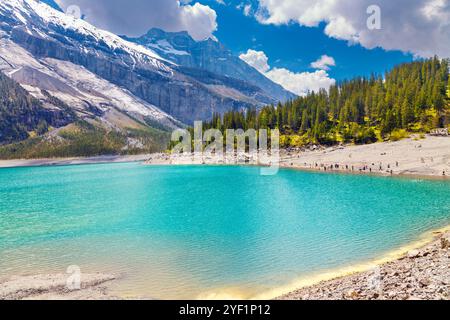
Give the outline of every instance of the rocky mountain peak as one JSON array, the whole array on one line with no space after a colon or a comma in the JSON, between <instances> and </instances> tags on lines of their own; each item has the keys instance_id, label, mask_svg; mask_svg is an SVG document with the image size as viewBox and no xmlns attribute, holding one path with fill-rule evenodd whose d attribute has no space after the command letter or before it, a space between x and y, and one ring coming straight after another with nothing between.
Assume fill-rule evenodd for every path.
<instances>
[{"instance_id":1,"label":"rocky mountain peak","mask_svg":"<svg viewBox=\"0 0 450 320\"><path fill-rule=\"evenodd\" d=\"M126 40L142 45L153 50L166 59L173 62L182 67L204 70L222 77L224 76L248 83L253 86L260 88L262 92L261 96L267 97L261 102L268 103L275 103L279 101L285 101L293 98L295 95L273 82L242 60L223 44L220 42L212 39L208 39L203 41L196 41L186 32L167 32L157 28L153 28L144 35L140 37L134 38L125 37Z\"/></svg>"}]
</instances>

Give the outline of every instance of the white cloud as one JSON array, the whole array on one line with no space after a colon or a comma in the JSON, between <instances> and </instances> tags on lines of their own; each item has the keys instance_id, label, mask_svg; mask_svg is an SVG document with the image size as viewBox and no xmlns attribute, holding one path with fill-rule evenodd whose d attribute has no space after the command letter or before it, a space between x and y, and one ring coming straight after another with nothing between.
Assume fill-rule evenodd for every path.
<instances>
[{"instance_id":1,"label":"white cloud","mask_svg":"<svg viewBox=\"0 0 450 320\"><path fill-rule=\"evenodd\" d=\"M281 85L286 89L298 95L303 96L312 91L318 92L321 89L329 89L330 86L335 84L335 80L331 78L325 70L318 70L314 72L306 72L296 73L284 68L275 68L271 69L268 63L268 58L264 52L249 49L246 54L241 54L240 58L254 68L273 81Z\"/></svg>"},{"instance_id":2,"label":"white cloud","mask_svg":"<svg viewBox=\"0 0 450 320\"><path fill-rule=\"evenodd\" d=\"M298 95L303 96L307 94L312 91L318 92L320 89L324 89L328 90L330 86L335 85L335 80L329 77L328 73L323 70L318 70L311 73L309 72L295 73L283 68L275 68L266 73L266 76L275 82L280 84L286 89Z\"/></svg>"},{"instance_id":3,"label":"white cloud","mask_svg":"<svg viewBox=\"0 0 450 320\"><path fill-rule=\"evenodd\" d=\"M292 22L296 22L303 26L316 27L321 23L325 23L325 33L331 37L359 44L370 49L377 47L381 47L387 50L399 50L412 53L418 56L427 57L437 54L442 57L450 57L450 0L379 0L375 2L371 0L350 1L346 0L259 0L258 21L269 24L286 24ZM366 11L373 3L381 8L381 29L370 30L367 26L367 21L370 15Z\"/></svg>"},{"instance_id":4,"label":"white cloud","mask_svg":"<svg viewBox=\"0 0 450 320\"><path fill-rule=\"evenodd\" d=\"M147 32L150 28L155 27L161 28L167 31L188 31L191 36L197 40L202 40L209 37L213 37L213 32L217 30L217 15L215 11L208 6L197 2L192 5L191 0L184 0L180 1L174 0L129 0L125 1L121 0L57 0L58 4L64 9L71 5L75 5L79 6L87 21L95 25L100 28L105 29L117 34L122 34L130 36L139 36Z\"/></svg>"},{"instance_id":5,"label":"white cloud","mask_svg":"<svg viewBox=\"0 0 450 320\"><path fill-rule=\"evenodd\" d=\"M337 66L336 65L334 58L327 55L322 55L318 60L312 63L311 62L311 67L315 69L324 70L330 70L330 66L331 67Z\"/></svg>"},{"instance_id":6,"label":"white cloud","mask_svg":"<svg viewBox=\"0 0 450 320\"><path fill-rule=\"evenodd\" d=\"M261 51L257 51L250 49L246 52L248 53L242 54L240 55L240 59L244 61L248 64L253 67L261 73L265 74L265 72L269 71L270 67L268 64L268 58L265 53Z\"/></svg>"}]
</instances>

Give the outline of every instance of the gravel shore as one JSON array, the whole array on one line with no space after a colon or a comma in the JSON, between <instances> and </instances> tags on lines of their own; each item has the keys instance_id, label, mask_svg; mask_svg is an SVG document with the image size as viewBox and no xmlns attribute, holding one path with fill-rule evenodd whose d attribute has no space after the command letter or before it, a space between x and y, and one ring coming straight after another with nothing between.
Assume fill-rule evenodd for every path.
<instances>
[{"instance_id":1,"label":"gravel shore","mask_svg":"<svg viewBox=\"0 0 450 320\"><path fill-rule=\"evenodd\" d=\"M434 232L434 241L418 249L413 249L397 260L381 264L369 271L352 274L299 289L277 298L277 300L449 300L450 296L450 231ZM77 290L68 290L67 285L68 274L25 276L12 277L7 279L0 279L0 300L116 300L124 298L111 295L108 291L108 284L118 278L114 275L102 274L83 274L81 278L81 288Z\"/></svg>"},{"instance_id":2,"label":"gravel shore","mask_svg":"<svg viewBox=\"0 0 450 320\"><path fill-rule=\"evenodd\" d=\"M436 233L433 242L417 250L412 250L399 259L381 265L371 271L353 274L300 289L277 298L281 300L449 300L450 296L450 231Z\"/></svg>"},{"instance_id":3,"label":"gravel shore","mask_svg":"<svg viewBox=\"0 0 450 320\"><path fill-rule=\"evenodd\" d=\"M442 137L428 136L424 139L412 138L394 142L385 142L366 145L339 146L326 148L320 147L312 147L306 150L289 150L281 152L281 166L286 167L327 172L337 172L361 174L413 176L424 176L446 178L450 178L450 137Z\"/></svg>"},{"instance_id":4,"label":"gravel shore","mask_svg":"<svg viewBox=\"0 0 450 320\"><path fill-rule=\"evenodd\" d=\"M328 147L318 146L313 146L297 149L280 150L280 167L304 170L338 173L367 174L389 176L414 176L450 179L450 137L428 136L422 139L414 137L394 142L384 142L367 145L349 145ZM226 164L221 159L205 156L199 163L199 160L194 161L193 156L186 156L163 154L152 154L144 163L148 165L181 165L204 164L221 165ZM241 164L259 165L257 157L249 157L246 161Z\"/></svg>"}]
</instances>

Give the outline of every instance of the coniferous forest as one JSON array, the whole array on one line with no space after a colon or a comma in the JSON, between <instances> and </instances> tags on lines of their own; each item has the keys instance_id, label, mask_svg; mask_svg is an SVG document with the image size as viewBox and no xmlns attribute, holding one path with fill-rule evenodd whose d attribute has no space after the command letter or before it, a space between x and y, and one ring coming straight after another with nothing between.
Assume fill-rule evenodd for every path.
<instances>
[{"instance_id":1,"label":"coniferous forest","mask_svg":"<svg viewBox=\"0 0 450 320\"><path fill-rule=\"evenodd\" d=\"M204 129L216 128L221 130L230 129L279 129L281 133L281 144L285 147L298 147L312 143L331 145L339 143L350 143L363 144L390 139L395 140L407 137L409 133L429 133L432 129L447 127L450 122L450 94L449 61L436 58L399 65L384 75L373 75L369 77L361 77L348 81L344 81L333 86L328 91L312 92L307 95L277 106L266 106L259 110L231 111L221 116L217 113L210 122L204 124Z\"/></svg>"}]
</instances>

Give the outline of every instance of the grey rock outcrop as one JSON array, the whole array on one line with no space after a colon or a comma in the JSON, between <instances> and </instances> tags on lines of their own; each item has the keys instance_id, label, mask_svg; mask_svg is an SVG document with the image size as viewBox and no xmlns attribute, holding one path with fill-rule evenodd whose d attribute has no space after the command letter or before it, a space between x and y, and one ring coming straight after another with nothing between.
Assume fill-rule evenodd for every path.
<instances>
[{"instance_id":1,"label":"grey rock outcrop","mask_svg":"<svg viewBox=\"0 0 450 320\"><path fill-rule=\"evenodd\" d=\"M210 39L202 41L196 41L186 32L166 32L157 28L153 28L144 35L137 38L132 38L124 37L125 39L145 46L155 51L163 57L183 67L205 70L212 74L224 76L245 82L261 89L260 96L255 99L265 103L269 101L273 102L284 101L294 98L294 94L286 90L263 75L236 56L220 42Z\"/></svg>"}]
</instances>

